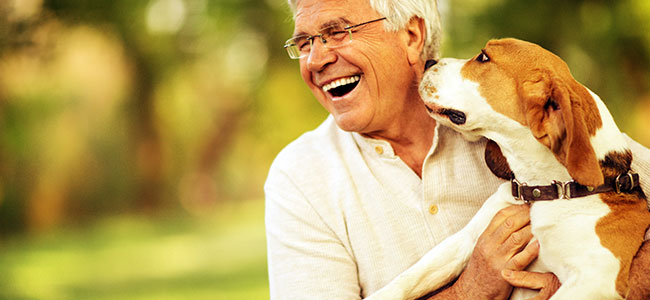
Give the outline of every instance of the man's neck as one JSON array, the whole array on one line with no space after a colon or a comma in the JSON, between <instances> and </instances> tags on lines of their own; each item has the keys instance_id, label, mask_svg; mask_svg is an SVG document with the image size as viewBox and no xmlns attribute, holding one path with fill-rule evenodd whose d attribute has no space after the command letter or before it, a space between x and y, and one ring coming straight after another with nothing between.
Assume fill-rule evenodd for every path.
<instances>
[{"instance_id":1,"label":"man's neck","mask_svg":"<svg viewBox=\"0 0 650 300\"><path fill-rule=\"evenodd\" d=\"M435 130L436 121L429 117L425 109L419 110L411 110L412 114L405 114L398 120L387 130L368 133L363 135L371 138L385 140L390 143L396 155L400 157L419 177L422 177L422 166L432 144Z\"/></svg>"}]
</instances>

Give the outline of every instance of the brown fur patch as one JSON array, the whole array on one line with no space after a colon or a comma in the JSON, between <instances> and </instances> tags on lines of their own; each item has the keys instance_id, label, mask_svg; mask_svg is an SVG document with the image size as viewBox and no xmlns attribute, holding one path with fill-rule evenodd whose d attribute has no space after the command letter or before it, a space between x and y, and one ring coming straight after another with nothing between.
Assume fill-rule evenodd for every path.
<instances>
[{"instance_id":1,"label":"brown fur patch","mask_svg":"<svg viewBox=\"0 0 650 300\"><path fill-rule=\"evenodd\" d=\"M490 58L486 63L476 59L470 60L463 66L461 73L463 77L479 83L479 91L493 109L530 128L537 140L551 149L557 158L567 169L572 177L581 184L593 186L601 185L603 181L596 156L590 143L590 139L602 125L598 109L596 103L587 90L573 78L566 63L552 53L535 44L513 39L504 39L489 41L482 52Z\"/></svg>"},{"instance_id":2,"label":"brown fur patch","mask_svg":"<svg viewBox=\"0 0 650 300\"><path fill-rule=\"evenodd\" d=\"M599 220L596 226L596 232L600 239L602 245L608 249L620 260L621 264L616 284L616 288L620 295L625 297L629 291L629 287L628 283L630 266L633 258L643 241L646 230L650 224L650 213L647 208L645 201L641 201L635 196L628 194L605 193L600 196L606 204L610 207L611 211L608 215Z\"/></svg>"},{"instance_id":3,"label":"brown fur patch","mask_svg":"<svg viewBox=\"0 0 650 300\"><path fill-rule=\"evenodd\" d=\"M506 159L503 155L497 143L489 139L486 144L485 155L485 160L487 165L494 175L502 179L509 180L516 178L510 167Z\"/></svg>"},{"instance_id":4,"label":"brown fur patch","mask_svg":"<svg viewBox=\"0 0 650 300\"><path fill-rule=\"evenodd\" d=\"M576 81L571 74L569 68L563 60L554 54L535 44L515 39L490 40L483 50L490 58L490 63L482 63L474 59L467 62L461 71L463 76L480 84L480 93L495 110L518 121L526 126L523 110L525 106L517 100L522 98L519 90L523 84L531 81L541 80L537 74L541 72L546 72L553 75L552 80L562 80L571 90L571 104L583 114L586 129L590 135L594 135L597 129L603 125L595 102L586 88ZM546 90L547 95L551 94Z\"/></svg>"},{"instance_id":5,"label":"brown fur patch","mask_svg":"<svg viewBox=\"0 0 650 300\"><path fill-rule=\"evenodd\" d=\"M601 194L601 198L610 208L610 213L600 219L596 225L596 232L600 239L602 245L614 254L621 263L619 273L617 277L616 288L621 296L626 297L629 290L629 271L632 260L643 242L646 230L650 224L650 213L647 207L646 197L639 186L630 193L623 193L619 194L612 192ZM622 153L609 153L601 163L602 171L606 178L611 180L620 174L629 170L632 158L631 152Z\"/></svg>"}]
</instances>

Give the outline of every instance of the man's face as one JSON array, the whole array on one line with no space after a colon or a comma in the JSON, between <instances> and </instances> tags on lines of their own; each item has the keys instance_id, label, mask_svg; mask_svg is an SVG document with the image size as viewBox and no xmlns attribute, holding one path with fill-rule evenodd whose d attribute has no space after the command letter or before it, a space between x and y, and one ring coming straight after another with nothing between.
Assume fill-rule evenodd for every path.
<instances>
[{"instance_id":1,"label":"man's face","mask_svg":"<svg viewBox=\"0 0 650 300\"><path fill-rule=\"evenodd\" d=\"M406 56L406 37L402 32L385 32L383 20L358 27L353 33L351 42L339 48L327 49L319 39L315 39L309 55L300 59L300 68L302 77L318 100L334 117L339 127L344 130L365 133L387 130L396 119L411 91L417 83ZM294 34L316 34L329 25L343 22L344 26L358 24L383 17L373 10L367 0L300 0L297 5ZM330 89L341 84L338 88Z\"/></svg>"}]
</instances>

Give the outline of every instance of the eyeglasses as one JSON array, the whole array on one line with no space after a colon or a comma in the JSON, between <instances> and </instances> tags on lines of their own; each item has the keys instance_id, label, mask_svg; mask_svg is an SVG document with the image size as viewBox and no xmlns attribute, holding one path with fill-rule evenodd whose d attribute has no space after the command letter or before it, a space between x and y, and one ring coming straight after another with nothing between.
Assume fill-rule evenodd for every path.
<instances>
[{"instance_id":1,"label":"eyeglasses","mask_svg":"<svg viewBox=\"0 0 650 300\"><path fill-rule=\"evenodd\" d=\"M357 31L354 30L361 26L386 19L385 17L354 25L343 27L340 24L331 26L324 29L318 34L312 35L300 35L293 37L286 41L284 47L287 51L291 59L299 59L308 56L314 43L314 38L319 38L322 43L326 48L331 49L337 48L345 45L352 41L352 33Z\"/></svg>"}]
</instances>

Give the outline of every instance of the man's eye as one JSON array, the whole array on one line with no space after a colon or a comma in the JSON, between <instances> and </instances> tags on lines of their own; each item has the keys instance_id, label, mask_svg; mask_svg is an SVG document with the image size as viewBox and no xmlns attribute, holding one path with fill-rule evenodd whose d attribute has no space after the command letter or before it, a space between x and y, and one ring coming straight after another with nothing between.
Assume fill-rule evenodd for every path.
<instances>
[{"instance_id":1,"label":"man's eye","mask_svg":"<svg viewBox=\"0 0 650 300\"><path fill-rule=\"evenodd\" d=\"M301 39L297 41L296 42L296 46L301 50L305 49L305 48L310 46L310 41L308 39L304 38L305 39Z\"/></svg>"},{"instance_id":2,"label":"man's eye","mask_svg":"<svg viewBox=\"0 0 650 300\"><path fill-rule=\"evenodd\" d=\"M337 30L335 31L331 31L329 34L330 37L336 40L341 40L345 38L348 32L344 30Z\"/></svg>"},{"instance_id":3,"label":"man's eye","mask_svg":"<svg viewBox=\"0 0 650 300\"><path fill-rule=\"evenodd\" d=\"M490 59L488 55L483 51L477 56L476 60L479 62L484 63L490 61Z\"/></svg>"}]
</instances>

